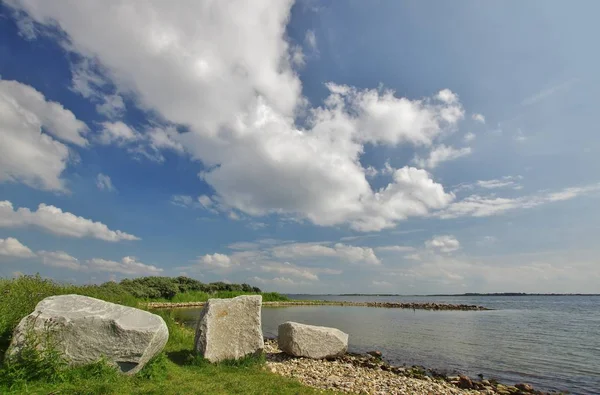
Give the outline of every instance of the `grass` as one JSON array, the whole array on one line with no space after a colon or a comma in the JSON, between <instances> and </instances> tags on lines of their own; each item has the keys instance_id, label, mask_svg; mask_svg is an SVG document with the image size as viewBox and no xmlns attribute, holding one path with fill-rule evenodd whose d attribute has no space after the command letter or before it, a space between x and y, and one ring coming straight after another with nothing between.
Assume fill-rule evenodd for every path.
<instances>
[{"instance_id":1,"label":"grass","mask_svg":"<svg viewBox=\"0 0 600 395\"><path fill-rule=\"evenodd\" d=\"M0 368L0 394L184 394L301 394L334 393L309 388L294 380L274 374L266 370L263 356L245 358L241 360L212 364L192 353L194 337L193 331L175 322L171 312L160 312L169 328L169 340L164 350L144 367L142 371L133 376L124 376L103 361L77 368L68 367L59 355L50 348L45 352L37 352L32 349L17 362L4 361ZM106 300L136 306L139 300L115 290L93 286L79 287L59 284L36 277L21 277L13 280L0 280L0 352L5 353L12 331L21 318L31 313L38 302L47 296L72 293L84 294Z\"/></svg>"}]
</instances>

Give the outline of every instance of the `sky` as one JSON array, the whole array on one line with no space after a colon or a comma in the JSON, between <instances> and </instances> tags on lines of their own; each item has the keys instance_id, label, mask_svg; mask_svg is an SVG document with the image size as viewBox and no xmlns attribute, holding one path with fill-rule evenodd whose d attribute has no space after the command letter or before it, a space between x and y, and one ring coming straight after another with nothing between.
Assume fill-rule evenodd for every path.
<instances>
[{"instance_id":1,"label":"sky","mask_svg":"<svg viewBox=\"0 0 600 395\"><path fill-rule=\"evenodd\" d=\"M204 282L229 281L287 293L384 293L417 294L480 292L525 292L600 293L600 132L596 115L600 90L600 55L597 50L599 2L527 1L482 2L316 1L82 1L6 0L0 3L0 277L37 273L63 282L94 283L150 275L192 277Z\"/></svg>"}]
</instances>

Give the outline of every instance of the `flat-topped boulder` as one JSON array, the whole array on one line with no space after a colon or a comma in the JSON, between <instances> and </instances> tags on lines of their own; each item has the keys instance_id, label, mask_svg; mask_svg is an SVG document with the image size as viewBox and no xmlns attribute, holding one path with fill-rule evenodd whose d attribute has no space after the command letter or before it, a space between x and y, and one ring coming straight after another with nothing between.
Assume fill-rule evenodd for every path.
<instances>
[{"instance_id":1,"label":"flat-topped boulder","mask_svg":"<svg viewBox=\"0 0 600 395\"><path fill-rule=\"evenodd\" d=\"M348 345L348 335L338 329L328 327L308 325L294 322L286 322L278 326L278 345L281 350L291 355L318 359L338 356L343 354L347 351Z\"/></svg>"},{"instance_id":2,"label":"flat-topped boulder","mask_svg":"<svg viewBox=\"0 0 600 395\"><path fill-rule=\"evenodd\" d=\"M205 358L212 362L234 359L239 359L247 355L261 353L264 347L264 342L261 325L261 315L262 295L246 295L228 299L209 299L202 309L196 327L195 350Z\"/></svg>"},{"instance_id":3,"label":"flat-topped boulder","mask_svg":"<svg viewBox=\"0 0 600 395\"><path fill-rule=\"evenodd\" d=\"M32 335L39 340L37 348L52 346L63 355L67 362L73 365L83 365L93 363L104 357L109 362L118 367L121 372L131 374L138 372L149 360L160 352L166 344L169 336L168 329L163 319L159 316L143 310L111 303L89 297L78 295L62 295L47 297L38 303L33 313L23 318L14 331L12 341L7 353L8 358L17 356L24 347L31 346L30 340Z\"/></svg>"}]
</instances>

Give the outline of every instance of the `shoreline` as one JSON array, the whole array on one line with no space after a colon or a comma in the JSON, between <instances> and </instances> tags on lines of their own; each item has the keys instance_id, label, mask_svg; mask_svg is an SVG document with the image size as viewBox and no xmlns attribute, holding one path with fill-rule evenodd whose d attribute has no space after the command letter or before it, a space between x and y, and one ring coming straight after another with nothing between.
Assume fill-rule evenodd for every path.
<instances>
[{"instance_id":1,"label":"shoreline","mask_svg":"<svg viewBox=\"0 0 600 395\"><path fill-rule=\"evenodd\" d=\"M431 302L414 303L392 302L361 302L339 301L268 301L261 304L266 307L281 307L304 306L338 306L361 307L392 308L437 311L489 311L494 309L487 308L483 306L460 304L435 303ZM149 302L144 305L150 309L177 308L187 308L202 307L207 302Z\"/></svg>"},{"instance_id":2,"label":"shoreline","mask_svg":"<svg viewBox=\"0 0 600 395\"><path fill-rule=\"evenodd\" d=\"M382 359L380 353L372 352L365 354L348 353L331 359L313 359L291 356L282 352L278 347L276 338L265 338L265 351L267 362L266 368L273 373L293 378L310 387L325 390L332 390L347 393L374 394L450 394L454 395L473 394L498 395L552 395L561 393L539 391L527 384L504 385L493 379L485 379L476 380L463 375L451 376L432 369L427 369L420 366L398 366L390 365Z\"/></svg>"}]
</instances>

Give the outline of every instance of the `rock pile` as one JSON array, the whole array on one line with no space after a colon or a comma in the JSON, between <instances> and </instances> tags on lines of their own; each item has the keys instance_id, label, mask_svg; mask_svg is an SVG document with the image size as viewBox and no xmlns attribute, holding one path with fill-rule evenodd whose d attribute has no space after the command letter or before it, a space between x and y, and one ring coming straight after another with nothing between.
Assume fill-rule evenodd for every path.
<instances>
[{"instance_id":1,"label":"rock pile","mask_svg":"<svg viewBox=\"0 0 600 395\"><path fill-rule=\"evenodd\" d=\"M7 353L8 358L16 356L27 346L32 346L31 342L33 338L44 340L35 345L39 349L53 347L62 354L71 365L86 365L97 361L102 357L114 364L124 373L133 374L139 371L149 360L160 352L166 344L169 336L168 329L163 319L159 316L143 310L119 305L80 295L61 295L46 298L38 303L33 313L23 318L13 333L13 338Z\"/></svg>"}]
</instances>

